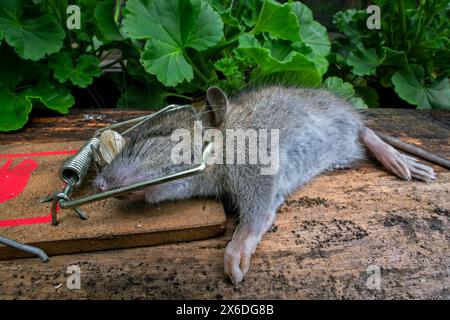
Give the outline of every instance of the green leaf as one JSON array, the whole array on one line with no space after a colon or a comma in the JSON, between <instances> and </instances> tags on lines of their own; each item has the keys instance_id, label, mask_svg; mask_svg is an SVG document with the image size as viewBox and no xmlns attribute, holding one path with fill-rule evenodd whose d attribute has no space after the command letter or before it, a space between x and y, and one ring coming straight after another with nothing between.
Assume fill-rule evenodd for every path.
<instances>
[{"instance_id":1,"label":"green leaf","mask_svg":"<svg viewBox=\"0 0 450 320\"><path fill-rule=\"evenodd\" d=\"M324 82L324 86L329 90L339 97L343 98L344 99L348 99L354 95L356 93L355 92L351 83L345 82L340 78L336 77L328 77Z\"/></svg>"},{"instance_id":2,"label":"green leaf","mask_svg":"<svg viewBox=\"0 0 450 320\"><path fill-rule=\"evenodd\" d=\"M353 67L353 73L360 76L371 75L375 73L377 67L383 63L385 57L383 54L382 56L378 55L375 49L371 48L367 49L361 44L359 44L356 49L351 52L350 53L347 61L349 65Z\"/></svg>"},{"instance_id":3,"label":"green leaf","mask_svg":"<svg viewBox=\"0 0 450 320\"><path fill-rule=\"evenodd\" d=\"M23 9L23 0L2 0L0 3L0 29L6 41L10 46L14 47L19 56L25 59L36 61L41 59L47 55L58 51L62 48L65 35L64 31L60 25L54 17L49 15L45 15L35 18L24 19L21 17Z\"/></svg>"},{"instance_id":4,"label":"green leaf","mask_svg":"<svg viewBox=\"0 0 450 320\"><path fill-rule=\"evenodd\" d=\"M126 5L127 13L123 22L124 31L133 39L148 39L141 61L148 72L157 76L158 80L167 86L173 86L185 80L189 81L193 79L193 69L186 59L186 49L191 48L198 51L202 51L217 44L223 38L223 23L219 14L206 2L199 0L175 0L171 1L161 0L129 0Z\"/></svg>"},{"instance_id":5,"label":"green leaf","mask_svg":"<svg viewBox=\"0 0 450 320\"><path fill-rule=\"evenodd\" d=\"M253 31L253 33L257 34L261 32L268 32L275 38L294 41L300 41L300 36L299 31L300 29L297 16L296 15L289 4L281 4L271 0L265 0Z\"/></svg>"},{"instance_id":6,"label":"green leaf","mask_svg":"<svg viewBox=\"0 0 450 320\"><path fill-rule=\"evenodd\" d=\"M210 0L206 0L214 9L215 11L219 13L225 25L243 30L244 28L241 24L239 20L232 14L233 8L233 4L231 3L222 3L222 1Z\"/></svg>"},{"instance_id":7,"label":"green leaf","mask_svg":"<svg viewBox=\"0 0 450 320\"><path fill-rule=\"evenodd\" d=\"M322 55L316 51L313 50L310 46L303 42L297 42L293 45L289 47L289 52L293 50L298 52L304 55L308 58L315 64L319 71L321 75L325 74L327 72L329 64L327 57ZM277 45L272 47L273 49L279 46L280 45ZM272 53L273 55L273 50Z\"/></svg>"},{"instance_id":8,"label":"green leaf","mask_svg":"<svg viewBox=\"0 0 450 320\"><path fill-rule=\"evenodd\" d=\"M295 78L295 82L299 85L311 86L315 86L321 83L321 74L315 64L307 56L295 51L291 51L283 57L282 56L274 57L270 49L262 47L256 38L248 34L244 34L239 39L239 46L237 49L238 58L243 59L251 59L260 69L262 75L267 75L277 73L283 73L288 72Z\"/></svg>"},{"instance_id":9,"label":"green leaf","mask_svg":"<svg viewBox=\"0 0 450 320\"><path fill-rule=\"evenodd\" d=\"M29 89L25 90L24 95L28 100L33 99L38 99L42 103L48 108L63 114L67 114L70 107L74 105L75 101L69 90L65 88L58 88L49 81L41 81L38 85Z\"/></svg>"},{"instance_id":10,"label":"green leaf","mask_svg":"<svg viewBox=\"0 0 450 320\"><path fill-rule=\"evenodd\" d=\"M232 11L231 7L227 9L222 11L218 11L225 25L237 28L241 30L242 32L245 28L240 24L239 20L232 15Z\"/></svg>"},{"instance_id":11,"label":"green leaf","mask_svg":"<svg viewBox=\"0 0 450 320\"><path fill-rule=\"evenodd\" d=\"M313 15L311 10L304 4L300 2L291 2L290 4L298 19L300 24L308 24L314 21Z\"/></svg>"},{"instance_id":12,"label":"green leaf","mask_svg":"<svg viewBox=\"0 0 450 320\"><path fill-rule=\"evenodd\" d=\"M28 122L28 116L32 109L34 99L38 100L48 108L63 113L68 113L68 110L75 102L73 97L68 89L55 87L52 83L46 80L43 80L33 87L18 92L14 92L4 87L0 87L0 105L2 106L0 109L0 131L10 131L22 128Z\"/></svg>"},{"instance_id":13,"label":"green leaf","mask_svg":"<svg viewBox=\"0 0 450 320\"><path fill-rule=\"evenodd\" d=\"M99 60L95 56L86 54L81 55L75 65L74 64L70 54L66 52L62 52L50 57L48 67L54 70L54 75L57 80L62 83L68 80L70 80L73 84L82 88L86 87L93 82L93 78L102 74L99 65Z\"/></svg>"},{"instance_id":14,"label":"green leaf","mask_svg":"<svg viewBox=\"0 0 450 320\"><path fill-rule=\"evenodd\" d=\"M97 22L97 26L100 32L102 40L106 42L111 41L120 41L125 40L119 31L119 30L114 20L114 16L115 0L106 0L97 4L94 14Z\"/></svg>"},{"instance_id":15,"label":"green leaf","mask_svg":"<svg viewBox=\"0 0 450 320\"><path fill-rule=\"evenodd\" d=\"M368 107L364 100L362 98L358 97L351 97L349 100L355 108L360 109L367 109Z\"/></svg>"},{"instance_id":16,"label":"green leaf","mask_svg":"<svg viewBox=\"0 0 450 320\"><path fill-rule=\"evenodd\" d=\"M379 101L379 97L377 92L374 88L365 86L354 86L355 90L358 95L359 96L363 99L369 108L379 108L380 106Z\"/></svg>"},{"instance_id":17,"label":"green leaf","mask_svg":"<svg viewBox=\"0 0 450 320\"><path fill-rule=\"evenodd\" d=\"M184 80L191 81L194 76L192 67L186 60L182 52L178 48L170 46L165 43L154 40L155 41L148 41L141 58L141 62L146 70L150 73L157 76L158 80L167 86L174 86L184 81Z\"/></svg>"},{"instance_id":18,"label":"green leaf","mask_svg":"<svg viewBox=\"0 0 450 320\"><path fill-rule=\"evenodd\" d=\"M17 85L21 82L23 78L33 67L33 62L22 60L14 51L14 49L6 45L0 46L0 87L4 87L9 89L14 90Z\"/></svg>"},{"instance_id":19,"label":"green leaf","mask_svg":"<svg viewBox=\"0 0 450 320\"><path fill-rule=\"evenodd\" d=\"M382 64L385 66L392 66L400 68L408 64L408 61L405 52L401 51L394 50L387 47L383 47L382 50L383 50L383 54L386 57Z\"/></svg>"},{"instance_id":20,"label":"green leaf","mask_svg":"<svg viewBox=\"0 0 450 320\"><path fill-rule=\"evenodd\" d=\"M300 2L294 2L290 4L293 10L297 16L300 28L301 39L309 46L318 54L323 56L327 56L330 52L331 46L330 42L326 28L319 23L313 20L313 16L311 10L305 5Z\"/></svg>"},{"instance_id":21,"label":"green leaf","mask_svg":"<svg viewBox=\"0 0 450 320\"><path fill-rule=\"evenodd\" d=\"M216 69L223 73L226 78L229 87L236 89L241 88L243 84L244 79L243 74L240 69L238 63L235 59L228 58L224 58L217 61L214 65Z\"/></svg>"},{"instance_id":22,"label":"green leaf","mask_svg":"<svg viewBox=\"0 0 450 320\"><path fill-rule=\"evenodd\" d=\"M260 13L265 0L246 0L244 1L239 1L242 3L240 6L237 10L241 11L240 17L238 17L243 24L250 28L254 28L259 17L259 13Z\"/></svg>"},{"instance_id":23,"label":"green leaf","mask_svg":"<svg viewBox=\"0 0 450 320\"><path fill-rule=\"evenodd\" d=\"M348 100L352 103L354 107L359 108L367 108L367 106L361 98L355 96L355 91L351 83L345 82L340 78L336 77L328 77L324 82L323 86L340 98Z\"/></svg>"},{"instance_id":24,"label":"green leaf","mask_svg":"<svg viewBox=\"0 0 450 320\"><path fill-rule=\"evenodd\" d=\"M21 128L27 123L28 119L28 114L31 112L32 106L31 102L23 96L15 94L15 93L3 87L0 87L0 131L9 131L16 130Z\"/></svg>"},{"instance_id":25,"label":"green leaf","mask_svg":"<svg viewBox=\"0 0 450 320\"><path fill-rule=\"evenodd\" d=\"M396 92L400 97L409 103L418 106L419 109L424 109L437 108L450 109L450 87L448 78L444 77L435 81L429 86L425 84L424 77L424 70L422 66L416 65L409 65L406 69L396 72L392 77L392 81Z\"/></svg>"},{"instance_id":26,"label":"green leaf","mask_svg":"<svg viewBox=\"0 0 450 320\"><path fill-rule=\"evenodd\" d=\"M349 10L342 11L335 14L333 18L333 22L338 28L338 29L348 37L348 39L354 43L358 43L368 32L366 22L368 16L367 12L363 10L347 9Z\"/></svg>"}]
</instances>

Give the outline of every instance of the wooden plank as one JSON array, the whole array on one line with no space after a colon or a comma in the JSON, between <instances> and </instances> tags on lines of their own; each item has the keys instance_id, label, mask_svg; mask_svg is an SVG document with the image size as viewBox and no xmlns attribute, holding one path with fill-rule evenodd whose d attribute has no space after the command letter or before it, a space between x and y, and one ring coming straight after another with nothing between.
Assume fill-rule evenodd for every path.
<instances>
[{"instance_id":1,"label":"wooden plank","mask_svg":"<svg viewBox=\"0 0 450 320\"><path fill-rule=\"evenodd\" d=\"M219 235L225 231L226 219L222 204L209 200L196 200L168 203L156 206L136 205L126 204L116 199L109 199L83 206L82 209L90 215L88 220L80 220L73 210L61 210L58 214L59 226L50 226L50 211L51 203L40 204L39 200L45 196L63 188L64 185L58 176L58 171L63 161L81 146L84 142L71 142L63 144L57 143L28 144L22 145L12 144L0 147L0 201L0 235L41 248L49 255L116 249L197 240ZM5 259L28 257L30 254L0 244L0 260ZM73 196L76 198L89 193L89 180L93 177L88 177L85 188L77 191Z\"/></svg>"},{"instance_id":2,"label":"wooden plank","mask_svg":"<svg viewBox=\"0 0 450 320\"><path fill-rule=\"evenodd\" d=\"M15 143L38 142L47 142L85 140L91 137L95 130L117 122L147 114L152 111L117 109L72 109L69 115L63 116L56 114L40 117L32 117L27 125L21 130L5 133L0 133L0 145ZM370 109L364 112L370 126L388 134L403 137L434 140L438 139L445 140L449 138L450 119L446 110L415 110L393 109Z\"/></svg>"},{"instance_id":3,"label":"wooden plank","mask_svg":"<svg viewBox=\"0 0 450 320\"><path fill-rule=\"evenodd\" d=\"M49 264L42 264L36 259L0 261L0 299L65 299L70 298L93 299L165 298L262 299L450 299L450 172L434 165L439 178L435 183L404 182L389 174L373 161L364 161L353 169L337 171L318 177L292 195L280 209L272 232L265 235L252 260L250 271L243 284L233 287L223 274L223 256L226 244L230 240L235 222L230 214L227 229L223 236L205 240L151 247L58 256L52 258ZM406 141L415 142L450 158L450 111L370 110L366 115L373 128L401 138ZM78 124L80 128L71 127L69 135L63 126L52 118L37 118L27 129L14 135L0 135L1 144L6 139L23 143L36 132L43 133L35 140L44 141L64 141L88 135L82 128L84 111L73 113L68 119ZM81 267L81 290L70 290L66 287L67 269L71 264ZM380 266L382 287L378 290L367 288L369 266ZM100 111L92 114L107 114L100 122L88 120L94 128L102 123L122 119L128 114Z\"/></svg>"}]
</instances>

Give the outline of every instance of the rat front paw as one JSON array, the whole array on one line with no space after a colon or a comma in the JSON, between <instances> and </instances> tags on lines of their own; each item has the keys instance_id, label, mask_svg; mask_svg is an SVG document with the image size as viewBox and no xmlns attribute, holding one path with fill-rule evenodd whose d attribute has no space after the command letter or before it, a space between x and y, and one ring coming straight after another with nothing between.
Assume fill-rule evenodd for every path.
<instances>
[{"instance_id":1,"label":"rat front paw","mask_svg":"<svg viewBox=\"0 0 450 320\"><path fill-rule=\"evenodd\" d=\"M248 271L249 270L251 257L256 247L257 242L247 239L248 240L238 241L234 240L230 241L226 248L224 260L224 270L231 280L234 285L235 285L241 282Z\"/></svg>"}]
</instances>

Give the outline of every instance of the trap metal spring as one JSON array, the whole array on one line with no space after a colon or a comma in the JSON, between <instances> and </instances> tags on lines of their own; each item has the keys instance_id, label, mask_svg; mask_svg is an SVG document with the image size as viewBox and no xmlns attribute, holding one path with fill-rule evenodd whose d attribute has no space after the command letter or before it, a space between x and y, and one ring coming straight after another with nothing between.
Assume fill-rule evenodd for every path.
<instances>
[{"instance_id":1,"label":"trap metal spring","mask_svg":"<svg viewBox=\"0 0 450 320\"><path fill-rule=\"evenodd\" d=\"M132 119L105 127L96 131L91 139L74 155L63 164L60 170L60 178L67 183L63 191L50 195L40 201L47 202L52 201L52 220L51 224L54 226L58 225L57 214L58 207L64 209L71 208L75 210L78 216L82 219L88 219L87 214L80 209L80 206L105 199L111 197L123 195L136 190L142 189L148 186L160 184L202 173L206 168L207 159L211 153L213 144L209 141L203 149L201 162L198 166L172 174L137 183L132 185L111 190L91 195L76 199L71 198L72 191L82 185L86 177L93 160L94 151L100 144L99 136L104 131L131 125L128 129L121 133L122 137L144 123L154 119L163 114L185 109L191 111L198 121L200 116L192 105L170 105L156 113Z\"/></svg>"}]
</instances>

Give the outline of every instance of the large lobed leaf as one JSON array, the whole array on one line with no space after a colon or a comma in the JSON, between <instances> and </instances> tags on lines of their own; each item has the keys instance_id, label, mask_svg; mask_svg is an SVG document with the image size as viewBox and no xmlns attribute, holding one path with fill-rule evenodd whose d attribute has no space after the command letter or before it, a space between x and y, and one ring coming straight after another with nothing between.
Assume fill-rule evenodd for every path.
<instances>
[{"instance_id":1,"label":"large lobed leaf","mask_svg":"<svg viewBox=\"0 0 450 320\"><path fill-rule=\"evenodd\" d=\"M350 101L354 107L359 108L367 108L366 103L360 98L355 95L355 91L352 84L345 82L341 79L337 77L328 77L324 82L324 87L326 88L337 96L343 99Z\"/></svg>"},{"instance_id":2,"label":"large lobed leaf","mask_svg":"<svg viewBox=\"0 0 450 320\"><path fill-rule=\"evenodd\" d=\"M62 48L65 35L64 31L60 25L54 17L46 14L36 18L22 18L24 4L24 0L0 0L0 33L5 39L8 44L14 48L21 58L36 61L41 59L47 55L58 51Z\"/></svg>"},{"instance_id":3,"label":"large lobed leaf","mask_svg":"<svg viewBox=\"0 0 450 320\"><path fill-rule=\"evenodd\" d=\"M395 73L392 77L392 83L394 84L394 88L397 94L403 99L412 104L417 106L421 109L439 108L444 109L450 109L450 87L448 77L443 77L435 81L429 86L425 84L424 77L424 70L422 66L416 65L409 65L408 67Z\"/></svg>"},{"instance_id":4,"label":"large lobed leaf","mask_svg":"<svg viewBox=\"0 0 450 320\"><path fill-rule=\"evenodd\" d=\"M26 99L3 87L0 87L0 131L8 131L15 130L19 129L25 125L28 120L28 114L31 112L32 106L31 102L27 99Z\"/></svg>"},{"instance_id":5,"label":"large lobed leaf","mask_svg":"<svg viewBox=\"0 0 450 320\"><path fill-rule=\"evenodd\" d=\"M10 131L22 128L28 122L28 116L32 109L34 99L38 100L48 108L63 113L67 113L69 108L74 104L74 99L69 90L64 88L58 88L49 82L44 80L35 86L19 92L18 93L4 87L0 87L0 131Z\"/></svg>"},{"instance_id":6,"label":"large lobed leaf","mask_svg":"<svg viewBox=\"0 0 450 320\"><path fill-rule=\"evenodd\" d=\"M48 67L54 70L54 76L59 82L63 83L68 80L69 80L75 85L83 88L88 86L93 82L93 78L102 74L99 65L99 60L95 56L87 54L81 55L76 63L73 62L70 54L66 52L61 52L50 57Z\"/></svg>"},{"instance_id":7,"label":"large lobed leaf","mask_svg":"<svg viewBox=\"0 0 450 320\"><path fill-rule=\"evenodd\" d=\"M20 129L27 121L34 103L38 101L50 109L63 113L67 113L69 108L74 104L74 99L69 90L64 88L57 87L48 80L48 72L38 63L20 59L13 49L8 46L0 46L0 131L7 131ZM29 83L38 80L36 85ZM34 79L25 81L27 77Z\"/></svg>"},{"instance_id":8,"label":"large lobed leaf","mask_svg":"<svg viewBox=\"0 0 450 320\"><path fill-rule=\"evenodd\" d=\"M310 86L315 86L321 83L321 74L315 63L306 56L298 52L294 51L284 52L285 54L275 51L276 45L272 48L262 47L256 38L248 34L243 34L239 40L239 46L237 49L238 56L242 59L252 59L260 69L263 75L267 75L271 74L289 72L292 78L294 78L297 85Z\"/></svg>"},{"instance_id":9,"label":"large lobed leaf","mask_svg":"<svg viewBox=\"0 0 450 320\"><path fill-rule=\"evenodd\" d=\"M110 41L121 41L125 39L121 34L114 20L114 15L113 10L115 6L115 0L106 0L98 3L95 9L94 14L97 23L97 27L101 33L99 35L103 41L107 42Z\"/></svg>"},{"instance_id":10,"label":"large lobed leaf","mask_svg":"<svg viewBox=\"0 0 450 320\"><path fill-rule=\"evenodd\" d=\"M201 0L176 0L172 1L160 0L129 0L126 5L127 13L123 22L124 31L133 39L148 39L144 51L141 57L141 61L148 72L157 76L158 80L168 86L174 86L186 80L189 81L193 79L193 69L187 59L186 48L202 51L217 44L223 38L223 23L220 16L208 3Z\"/></svg>"},{"instance_id":11,"label":"large lobed leaf","mask_svg":"<svg viewBox=\"0 0 450 320\"><path fill-rule=\"evenodd\" d=\"M268 32L275 38L280 39L295 41L301 40L299 31L300 29L297 16L292 10L289 4L281 4L271 0L265 0L263 3L262 8L255 25L253 33Z\"/></svg>"},{"instance_id":12,"label":"large lobed leaf","mask_svg":"<svg viewBox=\"0 0 450 320\"><path fill-rule=\"evenodd\" d=\"M330 53L331 45L326 28L316 21L314 21L312 12L307 6L300 2L294 2L290 4L293 11L297 16L300 28L300 32L301 40L307 45L312 48L315 53L321 56L325 57Z\"/></svg>"},{"instance_id":13,"label":"large lobed leaf","mask_svg":"<svg viewBox=\"0 0 450 320\"><path fill-rule=\"evenodd\" d=\"M360 76L371 75L375 74L377 67L382 64L385 58L385 51L380 56L375 49L371 48L367 49L361 44L359 44L356 49L351 52L348 57L348 63L353 69L353 73Z\"/></svg>"}]
</instances>

